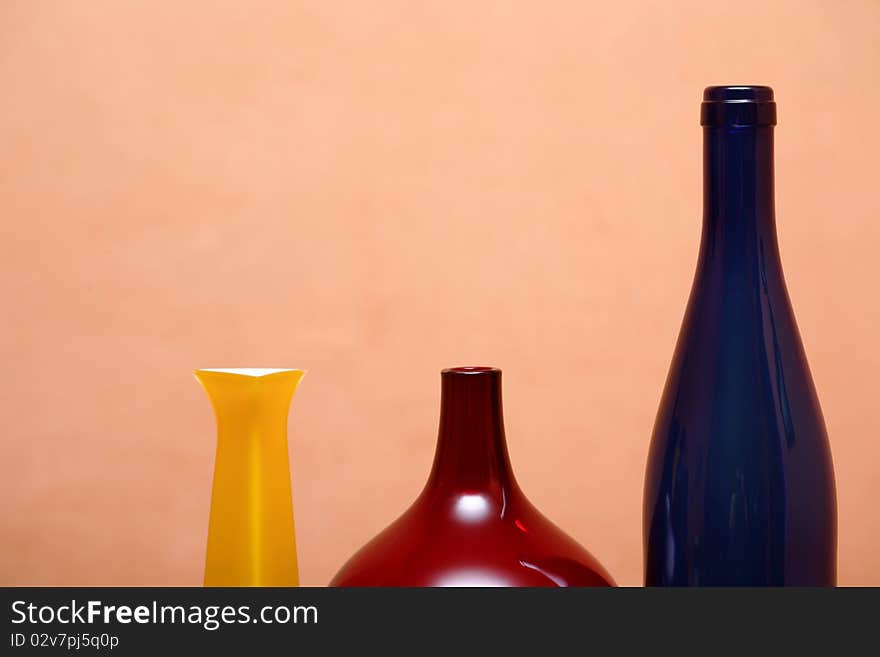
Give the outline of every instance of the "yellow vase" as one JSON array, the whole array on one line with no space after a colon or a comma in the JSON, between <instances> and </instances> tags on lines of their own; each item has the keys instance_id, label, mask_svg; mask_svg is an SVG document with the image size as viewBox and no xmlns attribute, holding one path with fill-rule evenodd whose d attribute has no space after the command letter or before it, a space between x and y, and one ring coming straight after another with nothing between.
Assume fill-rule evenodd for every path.
<instances>
[{"instance_id":1,"label":"yellow vase","mask_svg":"<svg viewBox=\"0 0 880 657\"><path fill-rule=\"evenodd\" d=\"M200 369L194 374L209 396L215 412L218 435L208 536L204 586L298 586L298 575L287 438L287 419L291 400L304 371L289 369Z\"/></svg>"}]
</instances>

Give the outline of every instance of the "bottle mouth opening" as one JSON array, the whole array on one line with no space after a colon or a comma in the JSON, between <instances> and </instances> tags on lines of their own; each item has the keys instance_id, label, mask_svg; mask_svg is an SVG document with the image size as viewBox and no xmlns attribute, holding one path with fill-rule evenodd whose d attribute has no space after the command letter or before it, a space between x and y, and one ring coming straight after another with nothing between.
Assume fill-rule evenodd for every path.
<instances>
[{"instance_id":1,"label":"bottle mouth opening","mask_svg":"<svg viewBox=\"0 0 880 657\"><path fill-rule=\"evenodd\" d=\"M704 102L774 102L774 93L772 88L768 86L750 85L728 85L726 86L709 86L704 89L703 98Z\"/></svg>"},{"instance_id":2,"label":"bottle mouth opening","mask_svg":"<svg viewBox=\"0 0 880 657\"><path fill-rule=\"evenodd\" d=\"M201 368L193 371L197 374L202 373L209 373L224 374L257 378L283 373L296 373L305 374L304 370L284 368Z\"/></svg>"},{"instance_id":3,"label":"bottle mouth opening","mask_svg":"<svg viewBox=\"0 0 880 657\"><path fill-rule=\"evenodd\" d=\"M502 372L499 368L484 366L461 366L459 367L455 367L443 369L441 372L442 375L467 375L471 376L476 375L484 375Z\"/></svg>"},{"instance_id":4,"label":"bottle mouth opening","mask_svg":"<svg viewBox=\"0 0 880 657\"><path fill-rule=\"evenodd\" d=\"M711 86L704 89L701 111L701 126L717 127L733 126L737 127L758 126L776 126L776 107L773 90L770 86L752 85L726 85L722 86Z\"/></svg>"}]
</instances>

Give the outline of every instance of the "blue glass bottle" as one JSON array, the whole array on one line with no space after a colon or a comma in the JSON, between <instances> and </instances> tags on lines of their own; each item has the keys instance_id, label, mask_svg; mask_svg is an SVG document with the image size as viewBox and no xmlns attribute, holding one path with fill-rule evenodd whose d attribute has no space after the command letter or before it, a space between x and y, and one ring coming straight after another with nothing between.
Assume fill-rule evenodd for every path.
<instances>
[{"instance_id":1,"label":"blue glass bottle","mask_svg":"<svg viewBox=\"0 0 880 657\"><path fill-rule=\"evenodd\" d=\"M773 180L773 127L777 121L773 90L762 86L724 86L705 89L701 120L704 130L704 211L701 246L691 294L656 420L647 466L643 508L646 585L670 586L779 586L783 585L832 586L836 583L836 501L833 468L824 422L785 285L776 237Z\"/></svg>"}]
</instances>

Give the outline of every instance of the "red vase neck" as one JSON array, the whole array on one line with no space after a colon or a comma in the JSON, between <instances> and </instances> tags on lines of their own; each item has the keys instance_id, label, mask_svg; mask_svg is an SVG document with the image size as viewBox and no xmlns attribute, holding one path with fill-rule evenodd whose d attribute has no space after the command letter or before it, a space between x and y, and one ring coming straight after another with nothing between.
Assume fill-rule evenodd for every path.
<instances>
[{"instance_id":1,"label":"red vase neck","mask_svg":"<svg viewBox=\"0 0 880 657\"><path fill-rule=\"evenodd\" d=\"M503 423L501 391L501 371L495 368L477 367L464 367L443 370L441 376L442 384L439 435L433 467L425 491L452 493L478 492L501 493L517 490L509 460Z\"/></svg>"}]
</instances>

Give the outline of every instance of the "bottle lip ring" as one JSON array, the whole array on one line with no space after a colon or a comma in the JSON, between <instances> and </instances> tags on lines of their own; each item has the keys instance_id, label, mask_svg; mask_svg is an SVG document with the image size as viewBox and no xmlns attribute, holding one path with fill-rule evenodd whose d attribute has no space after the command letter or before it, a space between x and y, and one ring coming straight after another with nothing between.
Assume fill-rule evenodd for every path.
<instances>
[{"instance_id":1,"label":"bottle lip ring","mask_svg":"<svg viewBox=\"0 0 880 657\"><path fill-rule=\"evenodd\" d=\"M762 85L717 85L705 87L703 94L703 103L774 103L774 92L771 87Z\"/></svg>"},{"instance_id":2,"label":"bottle lip ring","mask_svg":"<svg viewBox=\"0 0 880 657\"><path fill-rule=\"evenodd\" d=\"M485 366L460 366L458 367L452 367L441 370L441 374L445 376L452 376L461 375L465 376L492 375L497 375L501 373L500 368Z\"/></svg>"},{"instance_id":3,"label":"bottle lip ring","mask_svg":"<svg viewBox=\"0 0 880 657\"><path fill-rule=\"evenodd\" d=\"M701 125L707 127L752 127L776 125L776 107L773 90L770 86L752 85L726 85L722 86L709 86L704 89L701 110Z\"/></svg>"}]
</instances>

